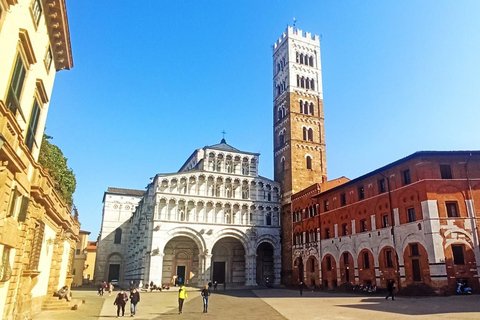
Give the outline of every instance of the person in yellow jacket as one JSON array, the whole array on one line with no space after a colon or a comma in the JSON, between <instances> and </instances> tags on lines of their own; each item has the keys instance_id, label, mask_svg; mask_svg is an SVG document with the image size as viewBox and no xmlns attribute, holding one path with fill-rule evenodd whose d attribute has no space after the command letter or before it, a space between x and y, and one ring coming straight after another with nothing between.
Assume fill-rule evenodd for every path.
<instances>
[{"instance_id":1,"label":"person in yellow jacket","mask_svg":"<svg viewBox=\"0 0 480 320\"><path fill-rule=\"evenodd\" d=\"M185 289L185 286L182 285L179 290L178 298L179 308L179 314L183 313L182 312L184 300L188 298L188 296Z\"/></svg>"}]
</instances>

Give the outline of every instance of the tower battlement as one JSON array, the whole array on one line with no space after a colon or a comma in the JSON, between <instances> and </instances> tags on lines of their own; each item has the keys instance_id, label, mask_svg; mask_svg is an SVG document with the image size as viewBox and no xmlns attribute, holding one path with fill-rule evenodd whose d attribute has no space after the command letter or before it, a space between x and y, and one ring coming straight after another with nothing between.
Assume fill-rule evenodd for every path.
<instances>
[{"instance_id":1,"label":"tower battlement","mask_svg":"<svg viewBox=\"0 0 480 320\"><path fill-rule=\"evenodd\" d=\"M311 43L311 44L318 45L320 39L318 35L313 35L309 32L303 32L302 30L298 29L294 29L294 27L288 26L286 32L282 34L282 35L273 46L274 51L278 49L282 43L283 42L285 41L287 37L296 39Z\"/></svg>"}]
</instances>

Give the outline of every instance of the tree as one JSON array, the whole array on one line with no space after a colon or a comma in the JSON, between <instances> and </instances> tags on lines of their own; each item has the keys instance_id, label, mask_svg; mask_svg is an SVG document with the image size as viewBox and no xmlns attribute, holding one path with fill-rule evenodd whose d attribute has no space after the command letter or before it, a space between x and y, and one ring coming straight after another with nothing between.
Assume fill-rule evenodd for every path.
<instances>
[{"instance_id":1,"label":"tree","mask_svg":"<svg viewBox=\"0 0 480 320\"><path fill-rule=\"evenodd\" d=\"M55 189L66 204L71 207L73 204L73 194L76 188L76 180L72 169L67 168L67 158L63 157L63 153L59 147L49 142L52 137L44 134L42 140L38 162L43 166L41 167L48 169L49 174L53 181Z\"/></svg>"}]
</instances>

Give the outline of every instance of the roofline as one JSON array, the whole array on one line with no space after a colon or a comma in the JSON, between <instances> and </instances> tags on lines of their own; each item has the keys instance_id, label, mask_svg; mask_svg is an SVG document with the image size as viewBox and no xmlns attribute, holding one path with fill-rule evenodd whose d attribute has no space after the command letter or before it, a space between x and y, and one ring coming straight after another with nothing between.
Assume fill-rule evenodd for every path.
<instances>
[{"instance_id":1,"label":"roofline","mask_svg":"<svg viewBox=\"0 0 480 320\"><path fill-rule=\"evenodd\" d=\"M104 203L106 195L108 194L121 195L135 196L139 197L143 197L143 195L128 194L128 193L117 192L109 191L108 190L104 192L104 197L103 195L102 203ZM132 189L122 189L124 190L130 190L142 192L145 194L146 191L144 190ZM114 188L116 189L121 189L123 188ZM114 187L107 187L109 188L107 189L112 188Z\"/></svg>"},{"instance_id":2,"label":"roofline","mask_svg":"<svg viewBox=\"0 0 480 320\"><path fill-rule=\"evenodd\" d=\"M368 177L373 176L379 173L394 167L411 160L417 158L424 156L462 156L471 155L475 154L480 156L480 150L465 150L461 151L418 151L405 157L390 163L384 166L365 174L351 180L345 183L320 193L311 198L320 197L324 193L336 190L352 184L354 184Z\"/></svg>"}]
</instances>

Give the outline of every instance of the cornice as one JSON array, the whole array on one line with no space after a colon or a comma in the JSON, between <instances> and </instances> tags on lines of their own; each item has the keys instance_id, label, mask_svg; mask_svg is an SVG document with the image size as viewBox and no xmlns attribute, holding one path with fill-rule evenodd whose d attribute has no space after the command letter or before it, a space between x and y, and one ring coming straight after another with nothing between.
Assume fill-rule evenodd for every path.
<instances>
[{"instance_id":1,"label":"cornice","mask_svg":"<svg viewBox=\"0 0 480 320\"><path fill-rule=\"evenodd\" d=\"M73 60L70 37L67 13L66 4L65 0L42 0L51 45L54 57L56 70L58 71L66 69L68 70L73 67Z\"/></svg>"}]
</instances>

